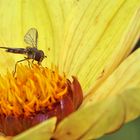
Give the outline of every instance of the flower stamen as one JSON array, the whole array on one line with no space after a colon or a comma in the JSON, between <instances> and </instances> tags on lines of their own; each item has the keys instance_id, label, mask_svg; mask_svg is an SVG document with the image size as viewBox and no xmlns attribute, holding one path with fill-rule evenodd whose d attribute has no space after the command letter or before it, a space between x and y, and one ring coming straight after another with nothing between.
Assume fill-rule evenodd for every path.
<instances>
[{"instance_id":1,"label":"flower stamen","mask_svg":"<svg viewBox=\"0 0 140 140\"><path fill-rule=\"evenodd\" d=\"M15 78L12 74L8 73L6 77L0 77L0 92L1 96L0 103L0 114L10 115L14 114L15 115L23 115L23 114L27 116L30 115L35 112L52 105L60 100L63 95L67 93L67 80L65 76L64 75L62 76L58 75L58 71L56 70L52 71L47 68L41 68L37 65L33 65L33 68L28 68L30 67L20 65ZM6 80L9 79L9 82ZM6 86L3 85L6 84Z\"/></svg>"},{"instance_id":2,"label":"flower stamen","mask_svg":"<svg viewBox=\"0 0 140 140\"><path fill-rule=\"evenodd\" d=\"M0 102L0 131L6 135L10 135L12 136L17 134L43 121L51 117L56 116L57 118L57 122L61 121L65 117L77 109L82 102L83 98L82 91L79 83L77 79L73 76L73 82L69 81L64 74L60 76L57 67L53 70L47 68L41 67L38 65L34 65L30 67L22 65L18 65L18 68L15 76L12 73L8 72L6 76L0 76L0 97L1 95Z\"/></svg>"}]
</instances>

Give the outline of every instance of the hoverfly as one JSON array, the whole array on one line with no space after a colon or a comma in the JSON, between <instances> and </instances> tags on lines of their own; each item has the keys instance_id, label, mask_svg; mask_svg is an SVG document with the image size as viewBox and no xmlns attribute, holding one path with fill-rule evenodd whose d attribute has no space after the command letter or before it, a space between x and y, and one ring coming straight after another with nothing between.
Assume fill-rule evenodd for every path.
<instances>
[{"instance_id":1,"label":"hoverfly","mask_svg":"<svg viewBox=\"0 0 140 140\"><path fill-rule=\"evenodd\" d=\"M25 33L24 39L25 43L29 45L28 47L24 48L16 48L0 47L0 48L5 49L6 49L5 51L7 52L19 54L23 54L27 56L24 59L17 61L15 65L15 69L14 73L15 75L16 71L17 64L21 62L27 60L31 60L32 58L32 62L33 64L34 60L38 62L39 66L40 65L44 58L47 57L42 50L38 50L38 33L37 29L33 28L31 28L31 30L30 28L26 34Z\"/></svg>"}]
</instances>

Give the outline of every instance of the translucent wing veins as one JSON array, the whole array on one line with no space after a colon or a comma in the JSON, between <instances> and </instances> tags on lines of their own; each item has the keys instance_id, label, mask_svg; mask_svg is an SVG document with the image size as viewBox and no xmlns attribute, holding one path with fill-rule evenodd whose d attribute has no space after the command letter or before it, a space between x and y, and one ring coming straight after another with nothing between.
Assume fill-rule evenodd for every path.
<instances>
[{"instance_id":1,"label":"translucent wing veins","mask_svg":"<svg viewBox=\"0 0 140 140\"><path fill-rule=\"evenodd\" d=\"M36 47L37 48L38 43L37 45L38 41L38 33L37 29L33 28L31 28L31 30L30 28L26 34L25 33L24 40L25 42L31 46L29 47Z\"/></svg>"}]
</instances>

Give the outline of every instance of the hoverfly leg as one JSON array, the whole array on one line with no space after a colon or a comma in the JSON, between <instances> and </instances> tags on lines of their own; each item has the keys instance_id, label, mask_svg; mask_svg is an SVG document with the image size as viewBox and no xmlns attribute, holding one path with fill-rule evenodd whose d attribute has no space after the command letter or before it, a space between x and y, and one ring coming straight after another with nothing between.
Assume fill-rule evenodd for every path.
<instances>
[{"instance_id":1,"label":"hoverfly leg","mask_svg":"<svg viewBox=\"0 0 140 140\"><path fill-rule=\"evenodd\" d=\"M15 67L15 71L14 69L13 75L15 76L17 68L17 64L24 61L29 60L29 58L25 58L25 59L20 60L16 62Z\"/></svg>"},{"instance_id":2,"label":"hoverfly leg","mask_svg":"<svg viewBox=\"0 0 140 140\"><path fill-rule=\"evenodd\" d=\"M28 65L31 69L31 64L28 58L27 62L28 60Z\"/></svg>"},{"instance_id":3,"label":"hoverfly leg","mask_svg":"<svg viewBox=\"0 0 140 140\"><path fill-rule=\"evenodd\" d=\"M29 58L27 58L29 68L32 68L32 65L30 61L29 62Z\"/></svg>"},{"instance_id":4,"label":"hoverfly leg","mask_svg":"<svg viewBox=\"0 0 140 140\"><path fill-rule=\"evenodd\" d=\"M32 64L34 64L34 58L32 61Z\"/></svg>"},{"instance_id":5,"label":"hoverfly leg","mask_svg":"<svg viewBox=\"0 0 140 140\"><path fill-rule=\"evenodd\" d=\"M35 54L33 54L33 57L31 63L31 67L33 67L34 62L35 58Z\"/></svg>"},{"instance_id":6,"label":"hoverfly leg","mask_svg":"<svg viewBox=\"0 0 140 140\"><path fill-rule=\"evenodd\" d=\"M28 64L30 68L33 68L34 60L34 58L32 61L28 61L29 63Z\"/></svg>"},{"instance_id":7,"label":"hoverfly leg","mask_svg":"<svg viewBox=\"0 0 140 140\"><path fill-rule=\"evenodd\" d=\"M39 61L38 60L38 64L41 69L43 67L41 62Z\"/></svg>"},{"instance_id":8,"label":"hoverfly leg","mask_svg":"<svg viewBox=\"0 0 140 140\"><path fill-rule=\"evenodd\" d=\"M42 66L41 62L39 61L38 60L38 65L41 66Z\"/></svg>"}]
</instances>

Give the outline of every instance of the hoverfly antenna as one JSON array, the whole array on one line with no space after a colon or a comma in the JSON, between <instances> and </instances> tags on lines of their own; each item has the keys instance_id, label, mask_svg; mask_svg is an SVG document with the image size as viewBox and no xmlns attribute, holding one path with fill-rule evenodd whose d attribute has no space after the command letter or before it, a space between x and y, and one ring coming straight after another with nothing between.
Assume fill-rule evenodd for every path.
<instances>
[{"instance_id":1,"label":"hoverfly antenna","mask_svg":"<svg viewBox=\"0 0 140 140\"><path fill-rule=\"evenodd\" d=\"M47 56L44 56L44 58L47 58Z\"/></svg>"}]
</instances>

